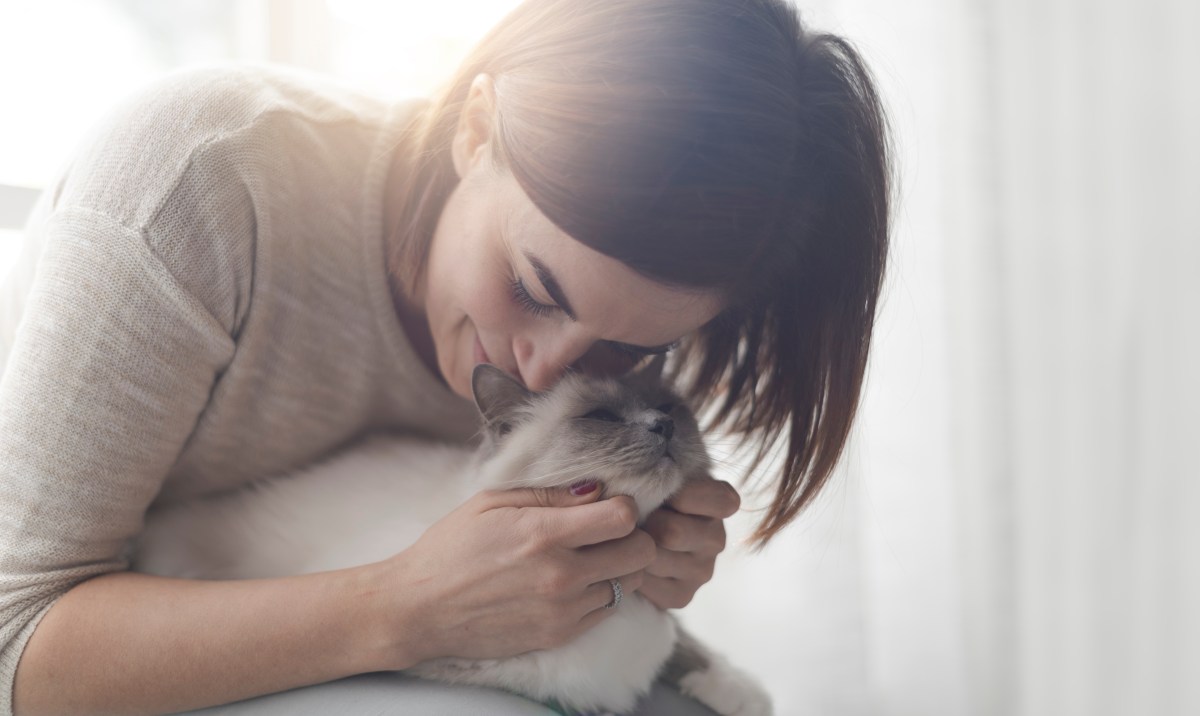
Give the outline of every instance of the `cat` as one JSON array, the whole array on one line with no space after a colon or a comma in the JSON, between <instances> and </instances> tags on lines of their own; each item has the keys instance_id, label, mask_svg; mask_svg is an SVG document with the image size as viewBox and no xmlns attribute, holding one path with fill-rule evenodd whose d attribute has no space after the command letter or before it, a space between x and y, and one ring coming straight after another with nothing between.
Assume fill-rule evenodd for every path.
<instances>
[{"instance_id":1,"label":"cat","mask_svg":"<svg viewBox=\"0 0 1200 716\"><path fill-rule=\"evenodd\" d=\"M234 492L149 511L145 528L135 544L132 570L165 576L206 579L265 578L340 569L386 559L412 545L431 524L482 489L567 486L583 479L599 480L602 498L622 493L636 500L640 523L693 476L706 474L711 464L692 411L661 379L661 357L641 370L622 378L593 378L570 373L546 393L533 393L495 366L479 364L471 377L474 395L485 428L479 447L438 444L414 438L376 435L340 455L297 474L257 481ZM499 659L436 658L403 671L425 679L503 688L575 712L629 713L658 678L724 716L762 716L771 713L770 698L754 680L684 631L676 618L636 593L624 595L615 612L565 646Z\"/></svg>"}]
</instances>

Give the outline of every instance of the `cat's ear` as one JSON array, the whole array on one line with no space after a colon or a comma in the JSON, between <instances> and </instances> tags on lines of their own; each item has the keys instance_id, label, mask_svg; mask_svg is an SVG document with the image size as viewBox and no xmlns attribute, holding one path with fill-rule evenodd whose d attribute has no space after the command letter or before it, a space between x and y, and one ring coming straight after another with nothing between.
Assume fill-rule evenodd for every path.
<instances>
[{"instance_id":1,"label":"cat's ear","mask_svg":"<svg viewBox=\"0 0 1200 716\"><path fill-rule=\"evenodd\" d=\"M656 354L646 364L635 369L626 376L626 380L630 385L639 386L645 389L652 389L660 385L667 356L663 354Z\"/></svg>"},{"instance_id":2,"label":"cat's ear","mask_svg":"<svg viewBox=\"0 0 1200 716\"><path fill-rule=\"evenodd\" d=\"M475 366L472 375L472 387L474 400L488 430L498 437L507 433L514 426L519 407L527 403L535 395L502 370L491 364L481 363Z\"/></svg>"}]
</instances>

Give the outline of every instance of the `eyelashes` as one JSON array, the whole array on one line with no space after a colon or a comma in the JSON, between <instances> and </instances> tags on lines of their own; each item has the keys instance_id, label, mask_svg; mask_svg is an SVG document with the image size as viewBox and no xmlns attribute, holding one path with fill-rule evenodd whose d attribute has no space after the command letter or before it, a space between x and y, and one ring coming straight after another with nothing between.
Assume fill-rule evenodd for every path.
<instances>
[{"instance_id":1,"label":"eyelashes","mask_svg":"<svg viewBox=\"0 0 1200 716\"><path fill-rule=\"evenodd\" d=\"M519 275L514 275L509 281L509 289L511 298L521 309L534 316L541 317L552 315L557 311L562 310L558 305L544 304L536 300L528 291ZM664 354L678 347L679 341L670 344L656 349L649 349L613 341L600 341L607 347L623 357L635 361L640 360L649 356Z\"/></svg>"},{"instance_id":2,"label":"eyelashes","mask_svg":"<svg viewBox=\"0 0 1200 716\"><path fill-rule=\"evenodd\" d=\"M543 304L535 300L526 289L523 282L520 277L514 277L510 282L510 292L513 300L524 310L535 316L545 316L553 313L559 308L556 306Z\"/></svg>"}]
</instances>

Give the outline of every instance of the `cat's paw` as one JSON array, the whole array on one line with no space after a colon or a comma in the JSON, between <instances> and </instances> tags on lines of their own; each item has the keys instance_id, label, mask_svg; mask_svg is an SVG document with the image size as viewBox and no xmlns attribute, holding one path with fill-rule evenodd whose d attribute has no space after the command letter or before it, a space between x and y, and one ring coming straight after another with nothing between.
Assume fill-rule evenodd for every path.
<instances>
[{"instance_id":1,"label":"cat's paw","mask_svg":"<svg viewBox=\"0 0 1200 716\"><path fill-rule=\"evenodd\" d=\"M704 704L722 716L772 716L773 711L771 699L764 689L749 675L726 663L712 663L707 669L691 672L679 680L679 688L682 693Z\"/></svg>"}]
</instances>

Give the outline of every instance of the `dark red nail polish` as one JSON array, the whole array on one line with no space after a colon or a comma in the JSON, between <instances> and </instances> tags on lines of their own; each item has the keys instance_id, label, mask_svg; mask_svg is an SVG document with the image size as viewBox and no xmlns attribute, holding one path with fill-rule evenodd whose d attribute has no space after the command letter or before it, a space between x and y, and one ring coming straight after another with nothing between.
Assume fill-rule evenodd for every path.
<instances>
[{"instance_id":1,"label":"dark red nail polish","mask_svg":"<svg viewBox=\"0 0 1200 716\"><path fill-rule=\"evenodd\" d=\"M597 482L594 480L584 480L571 485L570 490L572 494L579 496L588 494L595 490L597 486Z\"/></svg>"}]
</instances>

